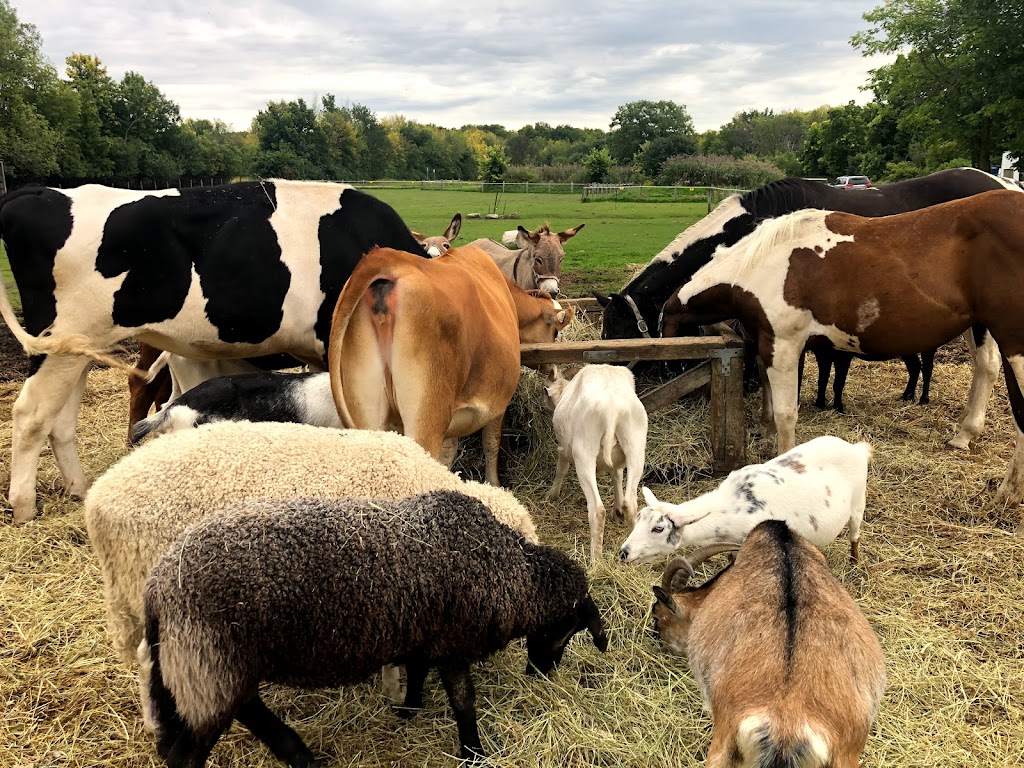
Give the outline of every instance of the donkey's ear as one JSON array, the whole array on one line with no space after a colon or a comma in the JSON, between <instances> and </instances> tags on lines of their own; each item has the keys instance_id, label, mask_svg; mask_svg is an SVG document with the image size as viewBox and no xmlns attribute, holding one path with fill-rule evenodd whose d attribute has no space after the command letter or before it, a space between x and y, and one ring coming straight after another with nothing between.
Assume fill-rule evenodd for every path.
<instances>
[{"instance_id":1,"label":"donkey's ear","mask_svg":"<svg viewBox=\"0 0 1024 768\"><path fill-rule=\"evenodd\" d=\"M444 237L450 242L456 239L461 229L462 223L462 218L461 213L456 213L444 234Z\"/></svg>"},{"instance_id":2,"label":"donkey's ear","mask_svg":"<svg viewBox=\"0 0 1024 768\"><path fill-rule=\"evenodd\" d=\"M597 291L592 291L592 294L594 297L603 308L605 308L611 303L612 299L610 296L607 296Z\"/></svg>"},{"instance_id":3,"label":"donkey's ear","mask_svg":"<svg viewBox=\"0 0 1024 768\"><path fill-rule=\"evenodd\" d=\"M586 224L581 224L576 227L571 229L566 230L557 234L557 238L558 237L561 243L565 243L569 239L576 235Z\"/></svg>"},{"instance_id":4,"label":"donkey's ear","mask_svg":"<svg viewBox=\"0 0 1024 768\"><path fill-rule=\"evenodd\" d=\"M412 235L418 242L422 244L425 239L424 235L418 232L410 230Z\"/></svg>"}]
</instances>

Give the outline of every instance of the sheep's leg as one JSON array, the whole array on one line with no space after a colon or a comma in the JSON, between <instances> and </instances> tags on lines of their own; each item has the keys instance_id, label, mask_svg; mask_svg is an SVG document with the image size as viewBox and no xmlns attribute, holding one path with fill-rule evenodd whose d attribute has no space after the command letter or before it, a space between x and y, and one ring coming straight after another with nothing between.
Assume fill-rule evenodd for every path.
<instances>
[{"instance_id":1,"label":"sheep's leg","mask_svg":"<svg viewBox=\"0 0 1024 768\"><path fill-rule=\"evenodd\" d=\"M972 382L958 433L946 444L950 447L967 450L971 441L979 435L984 425L986 407L991 395L999 373L1000 359L999 349L991 334L983 326L976 326L963 334L974 359Z\"/></svg>"},{"instance_id":2,"label":"sheep's leg","mask_svg":"<svg viewBox=\"0 0 1024 768\"><path fill-rule=\"evenodd\" d=\"M596 477L596 458L592 456L587 456L574 451L574 457L576 473L587 502L587 507L590 530L590 544L591 564L598 560L603 549L603 536L605 525L605 510L599 495Z\"/></svg>"},{"instance_id":3,"label":"sheep's leg","mask_svg":"<svg viewBox=\"0 0 1024 768\"><path fill-rule=\"evenodd\" d=\"M90 359L71 356L47 356L35 373L27 378L12 409L12 452L9 501L14 511L14 523L19 524L33 519L36 514L36 484L39 459L45 440L52 432L62 410L80 383L83 373L91 363ZM65 455L64 460L68 469L73 470L77 465L78 475L64 478L67 490L75 495L85 493L87 482L76 457L71 463ZM66 420L60 433L61 441L66 437ZM75 451L72 434L70 451Z\"/></svg>"},{"instance_id":4,"label":"sheep's leg","mask_svg":"<svg viewBox=\"0 0 1024 768\"><path fill-rule=\"evenodd\" d=\"M241 706L236 718L272 751L275 756L293 768L304 768L315 764L314 756L297 733L266 707L267 706L258 695Z\"/></svg>"},{"instance_id":5,"label":"sheep's leg","mask_svg":"<svg viewBox=\"0 0 1024 768\"><path fill-rule=\"evenodd\" d=\"M771 390L772 407L778 438L777 453L781 454L796 446L795 429L797 418L796 375L802 340L797 342L775 338L773 365L767 369L767 375Z\"/></svg>"},{"instance_id":6,"label":"sheep's leg","mask_svg":"<svg viewBox=\"0 0 1024 768\"><path fill-rule=\"evenodd\" d=\"M232 718L226 718L223 722L214 724L205 729L200 733L187 725L175 742L167 757L168 768L203 768L213 748L220 737L230 724Z\"/></svg>"},{"instance_id":7,"label":"sheep's leg","mask_svg":"<svg viewBox=\"0 0 1024 768\"><path fill-rule=\"evenodd\" d=\"M498 473L498 458L504 412L495 419L484 425L481 435L485 460L485 478L488 483L496 487L501 485Z\"/></svg>"},{"instance_id":8,"label":"sheep's leg","mask_svg":"<svg viewBox=\"0 0 1024 768\"><path fill-rule=\"evenodd\" d=\"M475 704L475 691L468 662L461 661L441 666L439 670L442 682L447 693L457 723L460 745L460 755L462 759L476 760L485 756L480 742L477 723L477 714Z\"/></svg>"},{"instance_id":9,"label":"sheep's leg","mask_svg":"<svg viewBox=\"0 0 1024 768\"><path fill-rule=\"evenodd\" d=\"M564 480L567 474L570 460L569 452L559 445L557 456L557 461L555 477L551 488L546 495L546 499L550 501L556 499L560 495Z\"/></svg>"},{"instance_id":10,"label":"sheep's leg","mask_svg":"<svg viewBox=\"0 0 1024 768\"><path fill-rule=\"evenodd\" d=\"M426 678L430 668L425 658L416 658L407 660L406 667L407 686L405 700L400 707L396 708L396 713L404 719L410 719L424 706L423 699L423 691Z\"/></svg>"},{"instance_id":11,"label":"sheep's leg","mask_svg":"<svg viewBox=\"0 0 1024 768\"><path fill-rule=\"evenodd\" d=\"M386 696L396 705L401 704L405 699L407 695L407 687L403 687L401 679L401 667L393 665L385 665L382 669L382 688Z\"/></svg>"}]
</instances>

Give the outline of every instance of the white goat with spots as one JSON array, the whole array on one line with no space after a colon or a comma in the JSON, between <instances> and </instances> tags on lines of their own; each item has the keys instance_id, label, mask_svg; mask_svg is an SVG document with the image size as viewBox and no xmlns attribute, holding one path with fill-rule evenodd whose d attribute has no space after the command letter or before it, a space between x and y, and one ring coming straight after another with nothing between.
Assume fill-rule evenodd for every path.
<instances>
[{"instance_id":1,"label":"white goat with spots","mask_svg":"<svg viewBox=\"0 0 1024 768\"><path fill-rule=\"evenodd\" d=\"M715 490L681 504L660 502L646 486L643 491L647 506L641 510L633 530L620 549L619 557L625 563L650 562L684 547L700 547L717 543L741 544L757 524L768 519L783 520L794 531L821 548L834 540L848 524L851 544L851 561L857 561L861 525L865 508L867 471L872 449L868 443L851 444L835 436L821 436L801 445L765 463L750 465L732 472Z\"/></svg>"},{"instance_id":2,"label":"white goat with spots","mask_svg":"<svg viewBox=\"0 0 1024 768\"><path fill-rule=\"evenodd\" d=\"M633 373L624 366L590 365L582 368L572 380L564 379L557 368L553 368L551 382L544 388L554 406L553 423L558 449L558 458L554 482L546 497L551 500L559 495L571 458L587 502L592 562L598 559L603 547L605 509L598 493L596 477L598 473L615 473L615 514L621 519L627 517L632 526L637 516L637 491L643 471L648 423L647 413L636 394ZM623 494L624 469L628 483Z\"/></svg>"}]
</instances>

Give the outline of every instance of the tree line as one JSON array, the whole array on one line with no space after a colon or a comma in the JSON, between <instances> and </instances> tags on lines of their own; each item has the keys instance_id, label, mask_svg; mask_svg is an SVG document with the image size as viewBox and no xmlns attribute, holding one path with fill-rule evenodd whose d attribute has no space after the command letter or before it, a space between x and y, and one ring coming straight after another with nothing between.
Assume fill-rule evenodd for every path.
<instances>
[{"instance_id":1,"label":"tree line","mask_svg":"<svg viewBox=\"0 0 1024 768\"><path fill-rule=\"evenodd\" d=\"M444 128L393 116L378 117L368 105L341 103L330 93L309 104L303 99L267 103L245 131L232 130L220 120L181 119L179 107L137 71L115 80L94 54L71 53L61 74L41 53L41 37L33 25L20 22L10 0L0 0L0 156L11 188L33 180L66 185L94 181L117 184L176 183L194 179L257 177L324 179L472 179L516 181L600 181L752 187L786 175L827 177L856 172L879 180L905 178L956 165L996 166L1003 151L1023 155L1024 49L1016 40L1024 20L1024 0L889 0L863 17L869 26L850 40L863 54L895 54L895 60L872 71L867 85L873 100L804 111L746 110L715 130L697 133L685 106L672 101L637 100L618 107L606 130L537 123L512 131L498 124Z\"/></svg>"}]
</instances>

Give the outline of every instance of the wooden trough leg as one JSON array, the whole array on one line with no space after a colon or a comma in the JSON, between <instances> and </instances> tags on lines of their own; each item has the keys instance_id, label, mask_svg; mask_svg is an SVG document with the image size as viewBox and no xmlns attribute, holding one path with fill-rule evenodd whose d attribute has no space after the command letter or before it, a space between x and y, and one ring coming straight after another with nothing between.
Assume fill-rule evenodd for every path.
<instances>
[{"instance_id":1,"label":"wooden trough leg","mask_svg":"<svg viewBox=\"0 0 1024 768\"><path fill-rule=\"evenodd\" d=\"M712 471L715 476L724 475L746 464L746 435L743 396L743 350L739 348L723 348L710 353L712 366L711 373L711 440L713 460Z\"/></svg>"}]
</instances>

